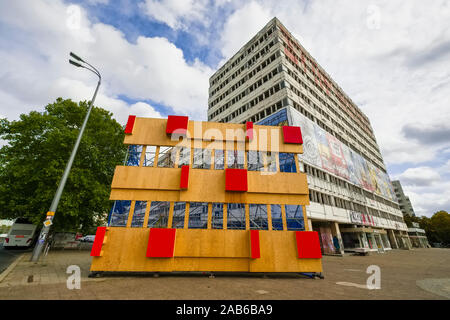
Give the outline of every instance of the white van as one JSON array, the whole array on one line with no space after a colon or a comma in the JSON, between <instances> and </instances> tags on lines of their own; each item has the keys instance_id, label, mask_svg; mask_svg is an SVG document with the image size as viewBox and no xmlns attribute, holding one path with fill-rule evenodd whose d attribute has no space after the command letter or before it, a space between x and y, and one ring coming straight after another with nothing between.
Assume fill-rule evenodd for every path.
<instances>
[{"instance_id":1,"label":"white van","mask_svg":"<svg viewBox=\"0 0 450 320\"><path fill-rule=\"evenodd\" d=\"M16 218L10 229L8 234L3 243L3 247L6 249L14 247L31 247L32 243L36 230L36 225L32 224L28 219L24 218Z\"/></svg>"}]
</instances>

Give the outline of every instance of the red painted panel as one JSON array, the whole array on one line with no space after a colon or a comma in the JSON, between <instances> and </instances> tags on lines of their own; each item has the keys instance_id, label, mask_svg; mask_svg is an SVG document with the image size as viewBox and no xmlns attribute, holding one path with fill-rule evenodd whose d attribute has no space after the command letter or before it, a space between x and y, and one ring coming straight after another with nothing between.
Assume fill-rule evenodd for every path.
<instances>
[{"instance_id":1,"label":"red painted panel","mask_svg":"<svg viewBox=\"0 0 450 320\"><path fill-rule=\"evenodd\" d=\"M189 171L189 166L187 165L185 165L181 167L181 172L180 185L180 189L188 189Z\"/></svg>"},{"instance_id":2,"label":"red painted panel","mask_svg":"<svg viewBox=\"0 0 450 320\"><path fill-rule=\"evenodd\" d=\"M226 176L225 179L225 190L228 191L247 191L248 189L247 174L247 170L245 169L241 169L227 168L225 171Z\"/></svg>"},{"instance_id":3,"label":"red painted panel","mask_svg":"<svg viewBox=\"0 0 450 320\"><path fill-rule=\"evenodd\" d=\"M168 228L151 228L149 234L149 238L147 250L146 257L151 257L168 258L173 257L175 236L176 229Z\"/></svg>"},{"instance_id":4,"label":"red painted panel","mask_svg":"<svg viewBox=\"0 0 450 320\"><path fill-rule=\"evenodd\" d=\"M283 126L283 133L284 143L301 144L303 144L301 129L300 127L292 126Z\"/></svg>"},{"instance_id":5,"label":"red painted panel","mask_svg":"<svg viewBox=\"0 0 450 320\"><path fill-rule=\"evenodd\" d=\"M136 117L135 115L129 115L128 119L124 133L127 134L132 134Z\"/></svg>"},{"instance_id":6,"label":"red painted panel","mask_svg":"<svg viewBox=\"0 0 450 320\"><path fill-rule=\"evenodd\" d=\"M317 232L313 231L296 231L296 240L297 244L298 258L302 259L305 258L322 258L322 255L320 245L319 237Z\"/></svg>"},{"instance_id":7,"label":"red painted panel","mask_svg":"<svg viewBox=\"0 0 450 320\"><path fill-rule=\"evenodd\" d=\"M259 234L259 230L252 230L250 231L251 243L251 258L254 259L260 258L260 245Z\"/></svg>"},{"instance_id":8,"label":"red painted panel","mask_svg":"<svg viewBox=\"0 0 450 320\"><path fill-rule=\"evenodd\" d=\"M188 117L186 116L179 116L169 115L168 118L166 128L166 134L170 134L175 133L182 135L182 134L186 134L188 123Z\"/></svg>"},{"instance_id":9,"label":"red painted panel","mask_svg":"<svg viewBox=\"0 0 450 320\"><path fill-rule=\"evenodd\" d=\"M246 139L250 141L253 140L254 131L253 130L253 122L246 122Z\"/></svg>"},{"instance_id":10,"label":"red painted panel","mask_svg":"<svg viewBox=\"0 0 450 320\"><path fill-rule=\"evenodd\" d=\"M106 231L106 227L98 227L96 233L96 234L93 245L91 251L91 256L100 256L101 251L104 240L104 238Z\"/></svg>"}]
</instances>

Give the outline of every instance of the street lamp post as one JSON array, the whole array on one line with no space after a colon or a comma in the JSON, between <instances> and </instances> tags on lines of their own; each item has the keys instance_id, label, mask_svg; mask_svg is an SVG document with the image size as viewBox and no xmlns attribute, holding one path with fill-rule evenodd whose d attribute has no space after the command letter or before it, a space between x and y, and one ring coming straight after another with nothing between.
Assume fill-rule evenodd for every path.
<instances>
[{"instance_id":1,"label":"street lamp post","mask_svg":"<svg viewBox=\"0 0 450 320\"><path fill-rule=\"evenodd\" d=\"M37 242L34 248L31 259L32 263L38 261L48 235L52 221L58 205L59 201L68 177L76 154L94 103L101 81L101 76L98 70L90 64L71 52L70 51L70 56L80 62L69 59L69 61L72 65L89 70L98 76L99 80L94 94L92 100L90 101L88 110L78 136L74 146L62 177L61 179L49 210L47 213L46 221L44 222L44 226L41 231Z\"/></svg>"}]
</instances>

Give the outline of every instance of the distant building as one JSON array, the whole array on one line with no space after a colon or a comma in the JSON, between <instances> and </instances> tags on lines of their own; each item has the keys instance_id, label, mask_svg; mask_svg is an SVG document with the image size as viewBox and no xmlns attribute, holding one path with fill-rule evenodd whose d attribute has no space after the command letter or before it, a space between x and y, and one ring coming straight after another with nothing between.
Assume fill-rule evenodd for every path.
<instances>
[{"instance_id":1,"label":"distant building","mask_svg":"<svg viewBox=\"0 0 450 320\"><path fill-rule=\"evenodd\" d=\"M399 205L401 212L402 210L403 215L415 216L415 213L409 198L404 194L400 181L396 180L397 181L392 181L392 186L393 184L395 194L398 200Z\"/></svg>"}]
</instances>

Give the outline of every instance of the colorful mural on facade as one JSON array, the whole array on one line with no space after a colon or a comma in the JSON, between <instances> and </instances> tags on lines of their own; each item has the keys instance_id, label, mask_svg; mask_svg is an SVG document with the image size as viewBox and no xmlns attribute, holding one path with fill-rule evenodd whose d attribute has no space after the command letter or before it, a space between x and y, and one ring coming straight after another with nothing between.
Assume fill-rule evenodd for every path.
<instances>
[{"instance_id":1,"label":"colorful mural on facade","mask_svg":"<svg viewBox=\"0 0 450 320\"><path fill-rule=\"evenodd\" d=\"M393 200L395 200L393 188L388 175L372 164L364 159L361 155L352 150L333 136L321 128L315 123L299 112L292 108L288 108L290 115L291 125L301 127L303 139L304 152L300 157L303 161L312 165L320 167L327 171L343 178L365 189Z\"/></svg>"}]
</instances>

